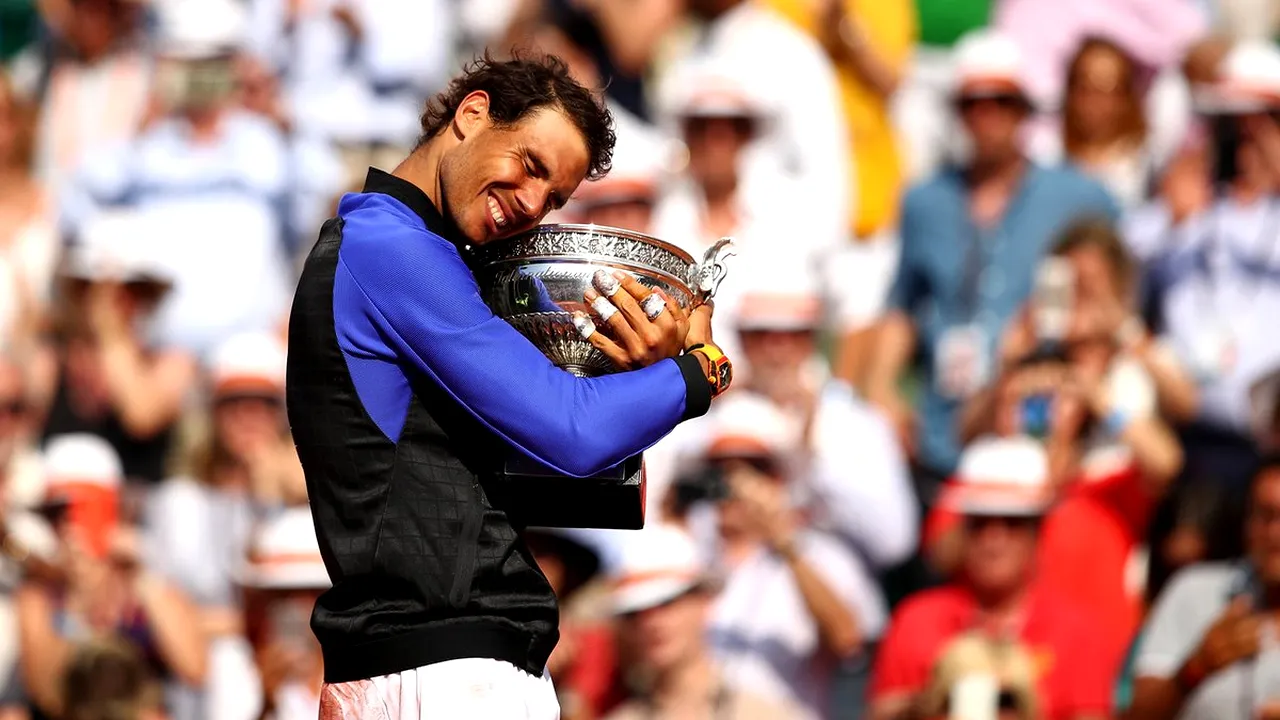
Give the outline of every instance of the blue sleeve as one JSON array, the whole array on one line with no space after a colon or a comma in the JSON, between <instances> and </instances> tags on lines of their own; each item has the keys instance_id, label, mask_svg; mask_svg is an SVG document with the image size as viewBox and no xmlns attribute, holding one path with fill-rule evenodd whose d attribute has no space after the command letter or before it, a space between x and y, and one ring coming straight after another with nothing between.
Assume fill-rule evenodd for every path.
<instances>
[{"instance_id":1,"label":"blue sleeve","mask_svg":"<svg viewBox=\"0 0 1280 720\"><path fill-rule=\"evenodd\" d=\"M706 413L711 393L694 357L665 360L644 369L591 379L578 378L552 364L539 350L484 304L476 281L456 249L449 241L371 207L347 213L335 285L346 281L358 290L347 294L359 308L335 308L335 312L362 314L386 346L388 358L433 380L483 424L517 450L557 472L582 478L600 472L651 446L684 419Z\"/></svg>"}]
</instances>

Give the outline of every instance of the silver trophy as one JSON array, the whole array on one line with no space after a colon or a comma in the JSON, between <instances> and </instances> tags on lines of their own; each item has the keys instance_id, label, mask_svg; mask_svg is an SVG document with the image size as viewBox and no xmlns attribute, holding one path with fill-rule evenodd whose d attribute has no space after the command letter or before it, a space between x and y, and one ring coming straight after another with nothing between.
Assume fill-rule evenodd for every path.
<instances>
[{"instance_id":1,"label":"silver trophy","mask_svg":"<svg viewBox=\"0 0 1280 720\"><path fill-rule=\"evenodd\" d=\"M520 331L556 365L578 376L600 376L618 371L611 361L582 337L573 322L573 311L590 312L583 298L598 270L624 270L646 287L660 289L689 311L713 297L726 272L725 259L732 255L732 240L725 237L711 246L700 261L671 244L643 234L605 226L562 224L544 225L510 240L479 248L472 260L483 297L493 311ZM494 505L505 510L516 524L530 526L637 529L644 525L645 481L642 458L639 454L591 478L562 477L518 454L507 459L496 480L484 487Z\"/></svg>"},{"instance_id":2,"label":"silver trophy","mask_svg":"<svg viewBox=\"0 0 1280 720\"><path fill-rule=\"evenodd\" d=\"M481 248L477 253L477 275L484 298L494 312L515 327L559 367L580 376L600 376L618 370L606 356L582 338L574 326L572 313L576 310L590 312L582 297L597 270L625 270L648 288L660 289L688 311L713 297L727 270L724 260L733 254L731 238L722 238L707 250L700 262L676 246L644 234L605 226L570 224L543 225L510 240Z\"/></svg>"}]
</instances>

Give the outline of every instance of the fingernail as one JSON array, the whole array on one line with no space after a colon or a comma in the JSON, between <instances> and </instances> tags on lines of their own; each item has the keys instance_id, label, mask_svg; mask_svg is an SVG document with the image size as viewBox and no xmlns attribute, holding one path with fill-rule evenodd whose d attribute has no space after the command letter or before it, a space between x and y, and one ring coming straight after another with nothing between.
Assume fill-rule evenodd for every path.
<instances>
[{"instance_id":1,"label":"fingernail","mask_svg":"<svg viewBox=\"0 0 1280 720\"><path fill-rule=\"evenodd\" d=\"M619 279L603 270L598 270L594 276L595 287L605 296L613 296L621 287Z\"/></svg>"},{"instance_id":2,"label":"fingernail","mask_svg":"<svg viewBox=\"0 0 1280 720\"><path fill-rule=\"evenodd\" d=\"M589 303L593 302L596 298L600 297L598 293L593 289L588 288L584 293L585 300Z\"/></svg>"},{"instance_id":3,"label":"fingernail","mask_svg":"<svg viewBox=\"0 0 1280 720\"><path fill-rule=\"evenodd\" d=\"M590 302L592 307L599 316L602 322L608 322L613 315L617 313L617 309L607 298L598 296Z\"/></svg>"},{"instance_id":4,"label":"fingernail","mask_svg":"<svg viewBox=\"0 0 1280 720\"><path fill-rule=\"evenodd\" d=\"M587 314L576 310L573 314L573 322L575 327L584 339L589 339L596 331L595 324Z\"/></svg>"}]
</instances>

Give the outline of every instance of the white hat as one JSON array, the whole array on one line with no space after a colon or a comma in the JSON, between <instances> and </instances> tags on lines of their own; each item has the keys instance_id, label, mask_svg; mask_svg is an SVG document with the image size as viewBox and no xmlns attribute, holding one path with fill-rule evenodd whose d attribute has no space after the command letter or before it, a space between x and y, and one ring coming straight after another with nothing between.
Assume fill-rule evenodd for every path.
<instances>
[{"instance_id":1,"label":"white hat","mask_svg":"<svg viewBox=\"0 0 1280 720\"><path fill-rule=\"evenodd\" d=\"M193 60L217 57L235 51L243 44L248 27L248 17L243 3L232 0L169 0L158 7L158 53L164 57Z\"/></svg>"},{"instance_id":2,"label":"white hat","mask_svg":"<svg viewBox=\"0 0 1280 720\"><path fill-rule=\"evenodd\" d=\"M765 119L771 115L768 105L753 88L757 86L741 75L740 69L730 64L706 60L691 62L678 71L680 80L673 102L674 116L682 118L738 118Z\"/></svg>"},{"instance_id":3,"label":"white hat","mask_svg":"<svg viewBox=\"0 0 1280 720\"><path fill-rule=\"evenodd\" d=\"M980 29L967 34L959 40L953 51L954 71L952 82L952 96L988 96L1015 93L1028 100L1027 86L1023 76L1023 59L1021 49L1010 37L988 29Z\"/></svg>"},{"instance_id":4,"label":"white hat","mask_svg":"<svg viewBox=\"0 0 1280 720\"><path fill-rule=\"evenodd\" d=\"M620 547L618 562L611 575L614 612L618 614L628 614L662 605L705 583L708 579L707 571L690 536L682 529L669 525L656 525L628 535Z\"/></svg>"},{"instance_id":5,"label":"white hat","mask_svg":"<svg viewBox=\"0 0 1280 720\"><path fill-rule=\"evenodd\" d=\"M117 488L122 484L123 474L122 463L115 449L105 440L95 435L84 433L53 436L46 444L42 456L44 473L47 480L47 490L56 491L59 486L74 484L99 487L107 489Z\"/></svg>"},{"instance_id":6,"label":"white hat","mask_svg":"<svg viewBox=\"0 0 1280 720\"><path fill-rule=\"evenodd\" d=\"M733 317L739 331L777 331L810 330L820 327L824 316L824 304L818 276L814 270L801 261L781 259L773 256L757 256L735 269L735 280L741 289L736 311Z\"/></svg>"},{"instance_id":7,"label":"white hat","mask_svg":"<svg viewBox=\"0 0 1280 720\"><path fill-rule=\"evenodd\" d=\"M169 284L173 283L173 270L164 262L170 234L145 214L134 210L111 210L97 214L87 221L78 236L77 242L68 249L61 272L64 277L94 281L114 280L119 282L148 281Z\"/></svg>"},{"instance_id":8,"label":"white hat","mask_svg":"<svg viewBox=\"0 0 1280 720\"><path fill-rule=\"evenodd\" d=\"M765 396L746 390L739 390L724 396L708 417L709 425L702 454L702 458L747 457L780 457L794 448L799 436L799 429L794 421Z\"/></svg>"},{"instance_id":9,"label":"white hat","mask_svg":"<svg viewBox=\"0 0 1280 720\"><path fill-rule=\"evenodd\" d=\"M310 510L306 507L288 507L257 528L250 547L249 556L236 574L238 583L245 587L270 590L327 589L331 584L320 550Z\"/></svg>"},{"instance_id":10,"label":"white hat","mask_svg":"<svg viewBox=\"0 0 1280 720\"><path fill-rule=\"evenodd\" d=\"M286 375L286 348L278 336L268 333L247 333L230 338L217 347L212 356L210 372L214 394L219 396L233 394L278 395L284 392Z\"/></svg>"},{"instance_id":11,"label":"white hat","mask_svg":"<svg viewBox=\"0 0 1280 720\"><path fill-rule=\"evenodd\" d=\"M670 169L673 154L669 143L654 129L621 108L610 108L614 115L616 142L610 172L602 178L582 183L572 198L578 209L618 202L653 199L657 192L659 181Z\"/></svg>"},{"instance_id":12,"label":"white hat","mask_svg":"<svg viewBox=\"0 0 1280 720\"><path fill-rule=\"evenodd\" d=\"M944 506L963 515L980 516L1039 516L1047 512L1052 502L1052 490L1049 481L1047 457L1042 444L1029 436L980 439L967 446L961 456L958 469L951 484L944 490L941 500Z\"/></svg>"},{"instance_id":13,"label":"white hat","mask_svg":"<svg viewBox=\"0 0 1280 720\"><path fill-rule=\"evenodd\" d=\"M1236 43L1223 60L1219 68L1217 82L1199 93L1196 99L1196 105L1202 112L1228 114L1255 112L1280 107L1280 49L1271 43L1260 40L1250 40Z\"/></svg>"}]
</instances>

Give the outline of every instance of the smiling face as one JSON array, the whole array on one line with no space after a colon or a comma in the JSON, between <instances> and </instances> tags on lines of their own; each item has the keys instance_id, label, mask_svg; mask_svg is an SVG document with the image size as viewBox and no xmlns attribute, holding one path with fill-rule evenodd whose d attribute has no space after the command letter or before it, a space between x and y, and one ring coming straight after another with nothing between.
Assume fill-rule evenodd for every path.
<instances>
[{"instance_id":1,"label":"smiling face","mask_svg":"<svg viewBox=\"0 0 1280 720\"><path fill-rule=\"evenodd\" d=\"M458 141L442 158L440 168L443 211L472 243L483 244L510 237L533 228L551 211L562 207L586 176L590 158L585 138L570 120L554 106L536 110L509 127L495 126L489 118L487 93L477 91L468 96L458 108L451 129Z\"/></svg>"}]
</instances>

